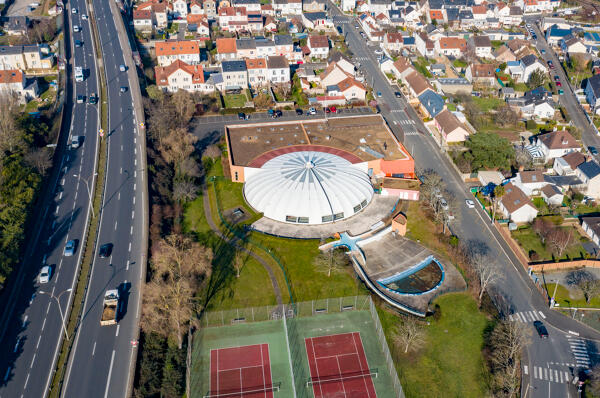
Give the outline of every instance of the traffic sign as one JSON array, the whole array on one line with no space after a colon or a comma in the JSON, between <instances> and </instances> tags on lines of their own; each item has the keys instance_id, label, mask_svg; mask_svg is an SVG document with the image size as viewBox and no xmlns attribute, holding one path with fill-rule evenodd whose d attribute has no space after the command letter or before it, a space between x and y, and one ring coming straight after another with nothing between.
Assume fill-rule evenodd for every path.
<instances>
[{"instance_id":1,"label":"traffic sign","mask_svg":"<svg viewBox=\"0 0 600 398\"><path fill-rule=\"evenodd\" d=\"M104 135L104 130L103 129L99 129L99 134L102 138Z\"/></svg>"}]
</instances>

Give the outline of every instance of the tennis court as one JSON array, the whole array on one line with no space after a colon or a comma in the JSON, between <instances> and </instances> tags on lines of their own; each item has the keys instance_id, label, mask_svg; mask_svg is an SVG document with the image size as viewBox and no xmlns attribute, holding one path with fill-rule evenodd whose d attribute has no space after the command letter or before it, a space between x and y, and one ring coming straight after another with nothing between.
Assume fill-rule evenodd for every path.
<instances>
[{"instance_id":1,"label":"tennis court","mask_svg":"<svg viewBox=\"0 0 600 398\"><path fill-rule=\"evenodd\" d=\"M359 332L348 333L308 338L304 339L308 358L311 378L308 384L312 386L315 398L335 397L344 398L376 398L376 394L372 379L377 373L370 370L364 351L360 334Z\"/></svg>"},{"instance_id":2,"label":"tennis court","mask_svg":"<svg viewBox=\"0 0 600 398\"><path fill-rule=\"evenodd\" d=\"M211 350L211 372L210 393L205 397L256 398L273 398L273 392L278 389L278 385L273 385L271 378L271 371L268 344L256 344L252 345L217 349Z\"/></svg>"},{"instance_id":3,"label":"tennis court","mask_svg":"<svg viewBox=\"0 0 600 398\"><path fill-rule=\"evenodd\" d=\"M374 305L368 295L300 303L279 308L265 307L209 313L204 321L205 325L194 333L190 384L192 398L216 397L231 398L321 398L340 397L390 398L404 397Z\"/></svg>"}]
</instances>

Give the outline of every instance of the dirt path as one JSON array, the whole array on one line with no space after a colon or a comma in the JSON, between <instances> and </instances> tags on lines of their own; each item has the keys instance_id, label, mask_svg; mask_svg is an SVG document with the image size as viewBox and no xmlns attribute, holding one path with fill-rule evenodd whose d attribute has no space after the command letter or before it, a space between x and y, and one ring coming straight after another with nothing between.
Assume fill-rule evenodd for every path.
<instances>
[{"instance_id":1,"label":"dirt path","mask_svg":"<svg viewBox=\"0 0 600 398\"><path fill-rule=\"evenodd\" d=\"M271 267L264 259L253 252L238 244L239 239L236 238L232 239L228 239L221 231L214 222L210 208L210 204L207 187L204 184L203 189L203 203L205 216L210 227L219 237L238 249L250 255L262 265L268 273L272 283L278 306L283 304L280 288L273 271Z\"/></svg>"}]
</instances>

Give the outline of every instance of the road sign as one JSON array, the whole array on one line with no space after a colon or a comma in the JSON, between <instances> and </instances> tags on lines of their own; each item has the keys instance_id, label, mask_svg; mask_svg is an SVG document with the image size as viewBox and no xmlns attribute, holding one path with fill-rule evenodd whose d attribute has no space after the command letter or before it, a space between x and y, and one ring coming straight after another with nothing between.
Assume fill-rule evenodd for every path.
<instances>
[{"instance_id":1,"label":"road sign","mask_svg":"<svg viewBox=\"0 0 600 398\"><path fill-rule=\"evenodd\" d=\"M102 138L104 135L104 130L103 129L99 129L99 134Z\"/></svg>"}]
</instances>

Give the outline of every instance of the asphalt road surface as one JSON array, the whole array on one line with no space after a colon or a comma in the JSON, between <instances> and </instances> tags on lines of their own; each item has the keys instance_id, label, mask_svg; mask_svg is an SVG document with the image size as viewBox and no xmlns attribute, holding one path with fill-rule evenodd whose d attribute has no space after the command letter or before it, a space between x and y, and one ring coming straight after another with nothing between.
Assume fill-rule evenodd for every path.
<instances>
[{"instance_id":1,"label":"asphalt road surface","mask_svg":"<svg viewBox=\"0 0 600 398\"><path fill-rule=\"evenodd\" d=\"M65 32L67 43L67 74L72 80L74 66L82 66L88 77L82 82L72 81L67 90L65 107L66 117L54 161L60 166L60 173L55 175L48 183L54 188L50 190L52 197L39 223L40 233L31 243L34 254L24 263L22 284L18 277L14 295L14 312L11 304L7 307L12 316L1 328L5 330L0 347L0 397L44 397L48 389L61 340L63 335L60 310L64 312L72 298L72 292L67 289L73 289L82 253L79 246L86 230L89 210L89 197L86 182L93 188L98 136L98 106L85 103L75 103L75 95L88 95L99 92L91 36L86 24L81 24L85 28L73 38L71 33ZM37 275L44 264L51 266L53 273L49 282L41 285L37 281ZM71 135L83 136L82 145L77 149L66 149L67 138ZM70 240L75 240L77 244L74 256L63 256L64 245ZM78 48L73 47L73 39L83 40L86 46ZM72 26L72 22L67 19L66 26ZM80 0L81 8L85 9L84 2Z\"/></svg>"},{"instance_id":2,"label":"asphalt road surface","mask_svg":"<svg viewBox=\"0 0 600 398\"><path fill-rule=\"evenodd\" d=\"M107 174L100 225L100 230L81 323L70 358L63 388L63 397L126 397L130 381L130 365L135 362L135 349L132 342L136 337L140 306L140 288L143 269L142 257L145 213L143 207L144 183L143 178L142 133L136 120L129 76L136 70L120 71L120 65L128 65L134 69L130 53L124 53L128 38L119 35L114 20L121 17L111 13L110 1L93 0L94 16L98 27L108 88L109 120ZM118 312L118 325L100 326L104 294L107 289L119 289L121 297ZM98 258L98 248L105 243L114 244L110 258Z\"/></svg>"}]
</instances>

